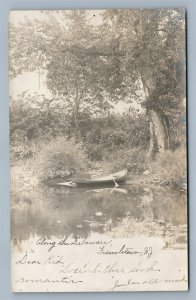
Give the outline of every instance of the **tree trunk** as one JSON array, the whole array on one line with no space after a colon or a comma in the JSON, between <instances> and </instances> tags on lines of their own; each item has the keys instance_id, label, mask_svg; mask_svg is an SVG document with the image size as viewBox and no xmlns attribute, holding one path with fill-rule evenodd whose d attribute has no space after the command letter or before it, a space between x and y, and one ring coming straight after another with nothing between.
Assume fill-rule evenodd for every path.
<instances>
[{"instance_id":1,"label":"tree trunk","mask_svg":"<svg viewBox=\"0 0 196 300\"><path fill-rule=\"evenodd\" d=\"M147 156L148 159L154 159L155 156L158 151L157 146L156 138L154 130L154 126L152 121L150 121L150 127L149 125L150 133L150 137L149 150Z\"/></svg>"},{"instance_id":2,"label":"tree trunk","mask_svg":"<svg viewBox=\"0 0 196 300\"><path fill-rule=\"evenodd\" d=\"M158 152L164 153L170 146L170 144L169 131L163 114L152 109L149 112L153 125L154 133L156 138L157 148Z\"/></svg>"},{"instance_id":3,"label":"tree trunk","mask_svg":"<svg viewBox=\"0 0 196 300\"><path fill-rule=\"evenodd\" d=\"M150 138L149 151L147 156L152 159L154 158L157 152L165 152L170 146L170 142L169 129L164 114L160 112L158 112L154 109L149 109L148 112L150 124ZM155 87L154 87L152 74L148 74L148 75L144 81L144 77L142 81L143 85L144 91L144 93L147 100L149 96L152 92Z\"/></svg>"}]
</instances>

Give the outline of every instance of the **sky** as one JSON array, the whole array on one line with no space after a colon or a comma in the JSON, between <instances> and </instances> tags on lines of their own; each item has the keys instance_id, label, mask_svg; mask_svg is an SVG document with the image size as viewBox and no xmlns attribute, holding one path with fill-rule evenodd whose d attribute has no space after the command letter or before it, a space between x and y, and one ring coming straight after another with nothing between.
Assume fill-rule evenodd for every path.
<instances>
[{"instance_id":1,"label":"sky","mask_svg":"<svg viewBox=\"0 0 196 300\"><path fill-rule=\"evenodd\" d=\"M9 17L9 22L15 25L19 24L19 23L24 21L26 17L30 20L34 20L36 19L43 20L47 18L47 16L46 12L49 12L50 14L55 16L59 18L59 20L62 20L62 24L65 24L65 19L60 17L57 10L50 10L45 11L37 10L20 10L14 11L14 10L10 12ZM97 26L102 23L102 18L101 14L105 11L103 10L86 10L88 16L88 20L93 24L91 25ZM66 11L69 12L69 10Z\"/></svg>"},{"instance_id":2,"label":"sky","mask_svg":"<svg viewBox=\"0 0 196 300\"><path fill-rule=\"evenodd\" d=\"M20 94L25 91L29 91L30 94L36 93L40 94L44 94L47 97L51 97L51 93L50 92L47 88L45 82L45 76L41 74L40 81L40 85L39 82L39 77L38 72L26 72L25 74L19 75L15 78L14 79L10 79L9 89L9 93L11 97L15 98ZM119 113L121 114L128 111L130 104L129 105L121 101L115 105L114 110L114 111ZM140 105L135 104L134 107L140 109Z\"/></svg>"},{"instance_id":3,"label":"sky","mask_svg":"<svg viewBox=\"0 0 196 300\"><path fill-rule=\"evenodd\" d=\"M50 97L51 95L50 91L48 90L45 84L45 76L41 75L40 78L40 85L39 82L39 76L38 72L34 71L36 72L26 72L23 74L17 75L17 77L13 79L10 79L9 92L10 96L16 97L14 96L16 96L24 91L28 90L31 93L45 94L46 96Z\"/></svg>"}]
</instances>

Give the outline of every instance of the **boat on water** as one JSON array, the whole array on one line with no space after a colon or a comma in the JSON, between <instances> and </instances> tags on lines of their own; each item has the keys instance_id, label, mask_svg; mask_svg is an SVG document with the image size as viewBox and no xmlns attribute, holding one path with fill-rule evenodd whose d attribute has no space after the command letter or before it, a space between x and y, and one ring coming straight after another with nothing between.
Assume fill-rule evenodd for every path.
<instances>
[{"instance_id":1,"label":"boat on water","mask_svg":"<svg viewBox=\"0 0 196 300\"><path fill-rule=\"evenodd\" d=\"M73 186L84 185L90 185L103 184L114 183L116 187L117 185L118 187L118 183L123 181L127 177L127 173L128 173L127 169L123 169L123 170L107 175L93 175L77 177L70 178L70 179L64 182L59 182L55 184L57 185L66 186L75 187Z\"/></svg>"}]
</instances>

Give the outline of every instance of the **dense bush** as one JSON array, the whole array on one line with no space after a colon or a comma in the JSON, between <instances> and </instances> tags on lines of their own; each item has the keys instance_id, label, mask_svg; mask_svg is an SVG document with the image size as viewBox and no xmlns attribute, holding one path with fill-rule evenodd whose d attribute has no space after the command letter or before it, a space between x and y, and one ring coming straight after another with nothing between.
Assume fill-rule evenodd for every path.
<instances>
[{"instance_id":1,"label":"dense bush","mask_svg":"<svg viewBox=\"0 0 196 300\"><path fill-rule=\"evenodd\" d=\"M77 144L73 139L68 140L64 137L59 137L54 139L49 142L42 145L42 148L38 154L35 163L35 167L36 173L41 180L45 180L59 177L63 177L68 176L73 173L77 170L85 169L87 161L86 155L82 149L81 144Z\"/></svg>"},{"instance_id":2,"label":"dense bush","mask_svg":"<svg viewBox=\"0 0 196 300\"><path fill-rule=\"evenodd\" d=\"M58 99L48 99L43 95L39 95L35 94L31 95L27 92L24 92L15 99L10 98L10 148L11 160L13 164L22 159L30 159L36 157L43 142L50 141L59 136L67 136L81 142L85 148L89 159L93 161L100 161L106 158L110 153L118 151L122 149L130 149L136 147L147 149L149 142L149 135L148 120L143 114L129 115L130 114L119 115L114 113L103 117L93 117L86 113L81 113L78 115L77 126L73 119L72 115L59 108L58 103Z\"/></svg>"},{"instance_id":3,"label":"dense bush","mask_svg":"<svg viewBox=\"0 0 196 300\"><path fill-rule=\"evenodd\" d=\"M105 155L105 150L103 146L104 145L96 144L88 144L86 145L86 149L88 156L88 158L93 161L101 161Z\"/></svg>"},{"instance_id":4,"label":"dense bush","mask_svg":"<svg viewBox=\"0 0 196 300\"><path fill-rule=\"evenodd\" d=\"M172 185L176 186L178 185L182 186L186 178L186 152L184 148L180 148L173 151L168 150L164 153L161 153L157 154L155 161L150 164L150 172L152 176L156 180L158 184L167 185Z\"/></svg>"},{"instance_id":5,"label":"dense bush","mask_svg":"<svg viewBox=\"0 0 196 300\"><path fill-rule=\"evenodd\" d=\"M95 142L101 144L105 148L111 151L116 149L123 148L128 148L139 147L144 148L148 147L149 139L149 129L148 120L142 115L135 116L125 115L119 116L113 115L103 119L94 119L91 127L90 131L87 136L87 143L93 143ZM95 133L94 128L96 128Z\"/></svg>"},{"instance_id":6,"label":"dense bush","mask_svg":"<svg viewBox=\"0 0 196 300\"><path fill-rule=\"evenodd\" d=\"M141 115L135 116L124 115L122 116L112 115L105 118L100 118L92 119L88 120L89 124L88 125L83 122L84 125L77 129L81 132L81 139L85 147L86 147L89 159L96 161L104 160L106 158L117 151L125 150L125 152L130 149L135 148L147 149L149 144L149 129L148 120ZM83 126L87 129L84 135Z\"/></svg>"},{"instance_id":7,"label":"dense bush","mask_svg":"<svg viewBox=\"0 0 196 300\"><path fill-rule=\"evenodd\" d=\"M118 150L108 153L100 165L101 165L102 169L108 170L112 172L118 171L119 170L123 168L127 168L131 175L132 174L139 174L143 172L146 169L147 165L146 156L146 152L143 150L139 148L134 148L132 149L124 149Z\"/></svg>"},{"instance_id":8,"label":"dense bush","mask_svg":"<svg viewBox=\"0 0 196 300\"><path fill-rule=\"evenodd\" d=\"M25 159L30 159L36 157L37 154L39 150L41 143L42 142L37 139L29 140L28 141L24 135L24 132L21 130L16 130L15 133L10 142L10 159L12 164L16 164L16 162L21 160L21 161ZM42 141L43 143L43 138Z\"/></svg>"}]
</instances>

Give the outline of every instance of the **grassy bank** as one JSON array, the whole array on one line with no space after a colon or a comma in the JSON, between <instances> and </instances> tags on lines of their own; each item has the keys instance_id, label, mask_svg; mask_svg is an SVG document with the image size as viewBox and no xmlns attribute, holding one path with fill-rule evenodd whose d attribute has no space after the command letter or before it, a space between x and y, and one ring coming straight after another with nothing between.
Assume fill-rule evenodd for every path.
<instances>
[{"instance_id":1,"label":"grassy bank","mask_svg":"<svg viewBox=\"0 0 196 300\"><path fill-rule=\"evenodd\" d=\"M182 224L174 225L168 222L164 223L147 219L140 222L131 216L126 216L128 217L123 218L121 222L117 225L113 227L112 231L108 233L114 238L119 238L119 237L123 238L134 237L136 236L141 238L142 237L150 236L155 237L162 237L165 244L165 248L176 249L185 249L187 246L187 228L186 224Z\"/></svg>"}]
</instances>

